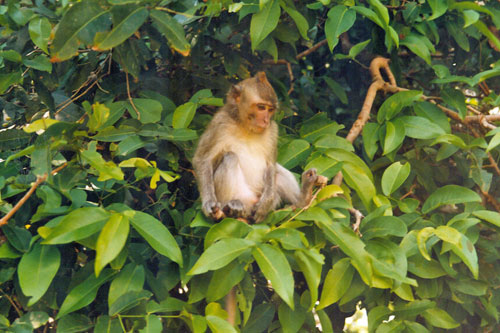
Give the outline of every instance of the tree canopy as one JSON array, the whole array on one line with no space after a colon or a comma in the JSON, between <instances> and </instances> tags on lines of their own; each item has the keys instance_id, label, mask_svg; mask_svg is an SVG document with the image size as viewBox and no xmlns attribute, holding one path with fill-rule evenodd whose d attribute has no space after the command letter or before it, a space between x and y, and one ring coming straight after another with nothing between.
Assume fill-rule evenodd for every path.
<instances>
[{"instance_id":1,"label":"tree canopy","mask_svg":"<svg viewBox=\"0 0 500 333\"><path fill-rule=\"evenodd\" d=\"M344 320L360 306L368 311L369 332L437 332L449 329L467 332L491 332L499 329L500 289L500 167L500 31L500 2L494 1L416 0L304 0L162 0L9 0L0 4L0 217L0 330L10 332L176 332L330 332L342 330ZM202 215L191 163L197 139L220 105L229 86L263 69L280 98L280 108L275 117L280 129L278 162L298 175L312 166L331 180L304 210L285 207L271 213L262 224L250 224L227 218L217 224ZM237 292L235 325L230 325L223 301L233 288Z\"/></svg>"}]
</instances>

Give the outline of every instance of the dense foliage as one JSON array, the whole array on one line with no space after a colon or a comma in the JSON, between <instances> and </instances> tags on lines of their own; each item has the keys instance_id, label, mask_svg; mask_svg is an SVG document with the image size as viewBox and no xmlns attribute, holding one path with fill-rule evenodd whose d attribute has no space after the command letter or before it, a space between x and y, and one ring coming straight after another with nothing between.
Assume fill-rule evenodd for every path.
<instances>
[{"instance_id":1,"label":"dense foliage","mask_svg":"<svg viewBox=\"0 0 500 333\"><path fill-rule=\"evenodd\" d=\"M494 124L500 117L488 114L500 107L500 5L499 1L409 0L352 0L338 1L246 0L239 2L224 0L62 0L10 0L0 5L0 104L2 110L0 144L0 330L10 332L53 331L64 332L173 332L339 331L358 304L368 310L369 330L380 332L494 331L499 329L500 283L500 188L499 177L500 133ZM196 141L232 84L258 71L265 70L280 98L281 107L276 119L280 126L279 162L298 174L310 166L331 179L342 170L344 183L325 186L307 210L295 211L286 207L271 214L263 224L251 225L230 218L216 224L202 216L190 161ZM367 67L376 54L388 57L399 89L396 94L377 95L371 118L353 144L344 138L361 108L372 78ZM227 321L223 297L236 285L238 311L234 329ZM364 214L359 232L352 231L356 210Z\"/></svg>"}]
</instances>

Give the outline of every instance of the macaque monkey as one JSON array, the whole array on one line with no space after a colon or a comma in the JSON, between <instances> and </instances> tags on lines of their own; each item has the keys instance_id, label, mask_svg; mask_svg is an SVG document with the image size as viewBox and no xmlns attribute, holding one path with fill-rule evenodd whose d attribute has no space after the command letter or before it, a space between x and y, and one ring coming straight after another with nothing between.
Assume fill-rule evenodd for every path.
<instances>
[{"instance_id":1,"label":"macaque monkey","mask_svg":"<svg viewBox=\"0 0 500 333\"><path fill-rule=\"evenodd\" d=\"M218 220L226 216L260 222L282 202L304 208L311 200L313 187L317 183L325 183L327 178L317 175L315 168L305 171L302 175L302 188L300 188L292 173L276 162L277 150L278 127L272 117L278 106L277 97L264 72L260 72L255 76L231 87L227 95L226 104L218 110L201 137L193 159L194 169L202 201L202 210L206 216Z\"/></svg>"}]
</instances>

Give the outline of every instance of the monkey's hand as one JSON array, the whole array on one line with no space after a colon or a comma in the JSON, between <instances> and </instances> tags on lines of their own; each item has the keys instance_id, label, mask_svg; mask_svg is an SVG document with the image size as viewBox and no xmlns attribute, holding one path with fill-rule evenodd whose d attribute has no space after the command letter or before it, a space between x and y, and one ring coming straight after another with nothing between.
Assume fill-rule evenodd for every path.
<instances>
[{"instance_id":1,"label":"monkey's hand","mask_svg":"<svg viewBox=\"0 0 500 333\"><path fill-rule=\"evenodd\" d=\"M224 213L220 207L220 203L215 200L207 200L202 203L202 210L203 212L206 216L215 220L219 220L223 218L224 217Z\"/></svg>"},{"instance_id":2,"label":"monkey's hand","mask_svg":"<svg viewBox=\"0 0 500 333\"><path fill-rule=\"evenodd\" d=\"M271 200L263 200L261 199L254 207L252 216L255 223L259 223L263 221L267 216L269 212L271 209L273 201Z\"/></svg>"}]
</instances>

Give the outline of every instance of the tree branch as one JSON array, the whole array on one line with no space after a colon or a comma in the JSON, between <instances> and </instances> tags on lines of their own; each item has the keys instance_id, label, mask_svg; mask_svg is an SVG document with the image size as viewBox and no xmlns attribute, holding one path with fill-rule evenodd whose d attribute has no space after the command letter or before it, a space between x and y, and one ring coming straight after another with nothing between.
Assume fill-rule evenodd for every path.
<instances>
[{"instance_id":1,"label":"tree branch","mask_svg":"<svg viewBox=\"0 0 500 333\"><path fill-rule=\"evenodd\" d=\"M42 175L44 176L38 176L36 182L32 184L31 188L29 190L5 216L1 219L0 220L0 227L1 227L6 224L7 224L8 220L18 211L31 196L39 185L43 183L47 178L47 174ZM55 174L67 166L67 163L65 163L50 172L53 176Z\"/></svg>"}]
</instances>

